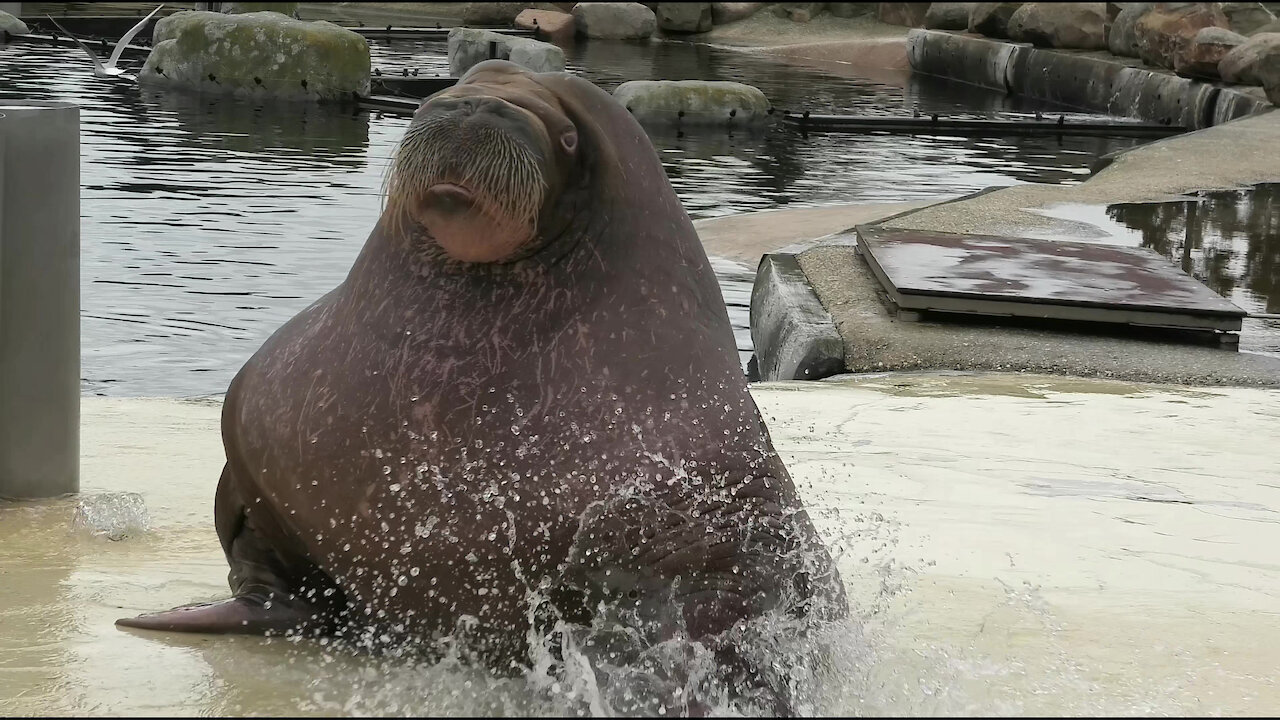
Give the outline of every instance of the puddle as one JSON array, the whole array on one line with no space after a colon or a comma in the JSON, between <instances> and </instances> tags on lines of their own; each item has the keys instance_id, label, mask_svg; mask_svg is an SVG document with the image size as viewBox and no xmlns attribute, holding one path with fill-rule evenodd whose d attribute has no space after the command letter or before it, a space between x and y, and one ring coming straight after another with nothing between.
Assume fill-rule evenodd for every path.
<instances>
[{"instance_id":1,"label":"puddle","mask_svg":"<svg viewBox=\"0 0 1280 720\"><path fill-rule=\"evenodd\" d=\"M1146 203L1123 203L1108 205L1060 204L1031 212L1072 223L1070 239L1149 248L1161 254L1213 290L1250 313L1277 316L1246 318L1241 335L1241 349L1280 357L1280 184L1272 183L1238 189L1197 192L1182 200ZM1041 233L1031 237L1055 237Z\"/></svg>"}]
</instances>

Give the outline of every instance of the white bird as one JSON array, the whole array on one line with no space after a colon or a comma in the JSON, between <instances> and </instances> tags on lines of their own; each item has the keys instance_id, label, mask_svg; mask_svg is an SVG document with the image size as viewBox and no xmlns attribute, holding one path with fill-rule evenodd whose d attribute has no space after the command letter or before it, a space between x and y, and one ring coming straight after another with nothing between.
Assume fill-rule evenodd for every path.
<instances>
[{"instance_id":1,"label":"white bird","mask_svg":"<svg viewBox=\"0 0 1280 720\"><path fill-rule=\"evenodd\" d=\"M90 57L94 64L94 74L99 77L112 78L118 77L130 80L136 80L135 76L127 73L117 65L124 49L159 10L163 8L163 4L155 9L142 20L133 27L118 41L112 54L104 66L93 51L86 45L59 24L51 16L47 16L61 31L73 39Z\"/></svg>"}]
</instances>

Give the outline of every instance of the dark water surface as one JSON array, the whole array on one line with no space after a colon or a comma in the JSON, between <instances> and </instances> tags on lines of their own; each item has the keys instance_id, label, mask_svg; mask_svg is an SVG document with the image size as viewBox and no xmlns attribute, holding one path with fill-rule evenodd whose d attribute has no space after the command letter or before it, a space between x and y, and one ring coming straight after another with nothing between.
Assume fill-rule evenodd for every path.
<instances>
[{"instance_id":1,"label":"dark water surface","mask_svg":"<svg viewBox=\"0 0 1280 720\"><path fill-rule=\"evenodd\" d=\"M84 391L112 395L190 396L222 392L240 366L278 326L341 281L379 215L381 181L392 150L408 122L402 117L318 109L258 107L231 99L158 92L96 79L79 49L15 44L0 46L0 98L67 99L82 104L82 371ZM781 207L950 197L985 187L1023 182L1071 183L1081 181L1094 157L1134 144L1132 139L1078 138L962 138L886 135L810 135L780 130L756 135L653 136L676 191L694 219ZM607 89L629 79L733 79L757 84L779 108L861 113L968 112L1025 113L1040 107L984 90L917 79L903 88L796 68L749 54L686 44L583 43L570 51L570 66ZM371 43L374 65L389 72L411 67L430 75L444 68L443 43ZM715 263L744 359L750 351L746 306L753 270Z\"/></svg>"}]
</instances>

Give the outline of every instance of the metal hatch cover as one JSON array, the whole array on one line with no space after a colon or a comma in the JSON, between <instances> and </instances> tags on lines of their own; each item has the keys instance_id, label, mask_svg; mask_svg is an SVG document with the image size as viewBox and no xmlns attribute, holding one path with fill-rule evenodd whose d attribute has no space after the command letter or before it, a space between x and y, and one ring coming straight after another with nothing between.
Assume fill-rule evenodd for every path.
<instances>
[{"instance_id":1,"label":"metal hatch cover","mask_svg":"<svg viewBox=\"0 0 1280 720\"><path fill-rule=\"evenodd\" d=\"M1081 242L949 233L862 226L858 227L858 250L890 297L903 310L1013 316L1129 324L1199 330L1238 331L1247 312L1217 294L1150 249Z\"/></svg>"}]
</instances>

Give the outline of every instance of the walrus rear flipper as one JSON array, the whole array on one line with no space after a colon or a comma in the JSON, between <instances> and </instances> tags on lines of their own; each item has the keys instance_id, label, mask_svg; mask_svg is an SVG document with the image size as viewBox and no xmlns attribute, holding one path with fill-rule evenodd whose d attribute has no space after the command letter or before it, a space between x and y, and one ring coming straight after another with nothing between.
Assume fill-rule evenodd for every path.
<instances>
[{"instance_id":1,"label":"walrus rear flipper","mask_svg":"<svg viewBox=\"0 0 1280 720\"><path fill-rule=\"evenodd\" d=\"M322 632L332 629L338 615L332 609L342 603L342 594L325 574L305 560L291 557L287 560L266 538L261 525L271 526L272 520L255 513L250 517L228 464L224 469L215 494L215 526L230 568L228 579L234 597L226 600L182 606L171 610L116 620L116 626L174 632L271 635L298 632Z\"/></svg>"}]
</instances>

